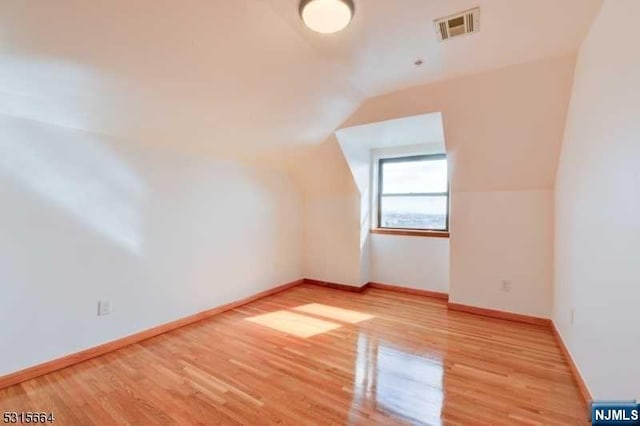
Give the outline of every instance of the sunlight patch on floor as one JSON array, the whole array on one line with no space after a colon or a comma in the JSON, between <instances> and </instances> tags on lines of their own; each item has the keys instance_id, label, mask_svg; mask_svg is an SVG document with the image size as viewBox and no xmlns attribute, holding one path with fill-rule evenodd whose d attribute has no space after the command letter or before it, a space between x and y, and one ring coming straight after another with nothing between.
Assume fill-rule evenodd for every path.
<instances>
[{"instance_id":1,"label":"sunlight patch on floor","mask_svg":"<svg viewBox=\"0 0 640 426\"><path fill-rule=\"evenodd\" d=\"M373 315L351 310L339 308L327 305L316 303L312 303L293 308L294 310L328 318L331 319L352 324L357 323L374 318Z\"/></svg>"},{"instance_id":2,"label":"sunlight patch on floor","mask_svg":"<svg viewBox=\"0 0 640 426\"><path fill-rule=\"evenodd\" d=\"M303 338L307 338L333 330L341 327L341 325L336 323L315 318L283 310L273 312L248 318L245 320L267 327L292 335Z\"/></svg>"}]
</instances>

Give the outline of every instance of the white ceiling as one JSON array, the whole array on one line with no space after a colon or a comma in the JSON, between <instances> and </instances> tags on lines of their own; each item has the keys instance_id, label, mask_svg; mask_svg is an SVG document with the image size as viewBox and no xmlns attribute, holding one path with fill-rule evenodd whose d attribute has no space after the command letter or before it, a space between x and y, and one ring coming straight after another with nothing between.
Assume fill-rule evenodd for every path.
<instances>
[{"instance_id":1,"label":"white ceiling","mask_svg":"<svg viewBox=\"0 0 640 426\"><path fill-rule=\"evenodd\" d=\"M318 36L299 25L294 0L269 0L277 12L312 45L324 56L341 65L353 85L369 97L408 87L451 77L533 60L576 50L584 37L601 4L599 0L356 0L356 12L350 28L334 36ZM437 41L432 20L469 9L480 6L480 33L443 42ZM419 68L414 65L416 58L425 62Z\"/></svg>"},{"instance_id":2,"label":"white ceiling","mask_svg":"<svg viewBox=\"0 0 640 426\"><path fill-rule=\"evenodd\" d=\"M297 0L183 0L179 1L133 0L90 1L82 0L0 0L0 114L107 134L124 141L220 151L236 151L322 141L366 98L405 87L575 50L583 38L599 6L599 0L356 0L356 14L351 26L341 33L327 36L314 33L304 27L297 16ZM432 19L479 5L481 9L481 28L479 34L441 43L436 41ZM422 67L412 65L416 58L424 59Z\"/></svg>"}]
</instances>

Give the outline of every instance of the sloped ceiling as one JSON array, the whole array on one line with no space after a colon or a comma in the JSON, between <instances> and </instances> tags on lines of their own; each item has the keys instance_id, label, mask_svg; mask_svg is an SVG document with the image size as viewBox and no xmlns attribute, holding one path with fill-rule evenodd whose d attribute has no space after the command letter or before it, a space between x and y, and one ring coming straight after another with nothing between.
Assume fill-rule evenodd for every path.
<instances>
[{"instance_id":1,"label":"sloped ceiling","mask_svg":"<svg viewBox=\"0 0 640 426\"><path fill-rule=\"evenodd\" d=\"M452 191L500 191L553 188L567 112L571 95L576 53L491 70L458 78L414 87L369 99L344 124L349 127L432 112L442 112L446 148L448 156Z\"/></svg>"},{"instance_id":2,"label":"sloped ceiling","mask_svg":"<svg viewBox=\"0 0 640 426\"><path fill-rule=\"evenodd\" d=\"M185 149L200 148L230 151L292 143L315 142L322 139L364 99L329 60L324 59L263 1L235 0L231 1L205 0L168 1L144 0L87 1L83 0L27 1L1 0L0 113L108 134L125 141L158 145L172 144Z\"/></svg>"},{"instance_id":3,"label":"sloped ceiling","mask_svg":"<svg viewBox=\"0 0 640 426\"><path fill-rule=\"evenodd\" d=\"M0 114L110 135L125 142L172 146L180 149L217 152L244 152L321 142L368 97L406 87L577 49L599 6L600 0L395 0L359 0L353 25L337 35L321 36L306 29L297 16L297 0L185 0L181 1L133 0L91 1L81 0L0 0ZM478 5L482 8L480 34L440 44L435 40L432 19ZM412 62L419 56L425 63L417 68Z\"/></svg>"}]
</instances>

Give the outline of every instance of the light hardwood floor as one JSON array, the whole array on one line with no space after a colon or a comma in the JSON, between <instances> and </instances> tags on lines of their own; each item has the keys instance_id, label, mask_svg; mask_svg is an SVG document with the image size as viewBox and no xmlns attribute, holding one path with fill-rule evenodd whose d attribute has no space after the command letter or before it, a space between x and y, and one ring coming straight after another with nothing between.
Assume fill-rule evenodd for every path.
<instances>
[{"instance_id":1,"label":"light hardwood floor","mask_svg":"<svg viewBox=\"0 0 640 426\"><path fill-rule=\"evenodd\" d=\"M0 391L0 411L53 411L58 425L135 425L292 424L345 424L514 425L518 424L563 425L586 424L587 412L567 365L549 328L489 318L447 310L445 301L372 288L360 294L305 284L208 319L62 370Z\"/></svg>"}]
</instances>

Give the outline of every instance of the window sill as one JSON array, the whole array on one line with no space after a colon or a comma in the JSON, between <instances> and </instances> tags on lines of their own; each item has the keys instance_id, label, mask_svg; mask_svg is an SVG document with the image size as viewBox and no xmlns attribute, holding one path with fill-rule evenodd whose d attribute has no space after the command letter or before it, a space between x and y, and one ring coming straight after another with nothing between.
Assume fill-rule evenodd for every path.
<instances>
[{"instance_id":1,"label":"window sill","mask_svg":"<svg viewBox=\"0 0 640 426\"><path fill-rule=\"evenodd\" d=\"M447 231L422 230L408 229L379 228L378 228L371 229L372 234L392 235L409 236L428 237L443 238L449 238L449 232Z\"/></svg>"}]
</instances>

